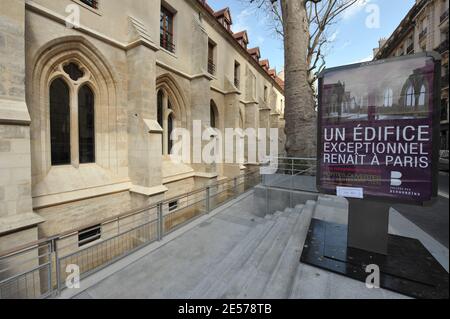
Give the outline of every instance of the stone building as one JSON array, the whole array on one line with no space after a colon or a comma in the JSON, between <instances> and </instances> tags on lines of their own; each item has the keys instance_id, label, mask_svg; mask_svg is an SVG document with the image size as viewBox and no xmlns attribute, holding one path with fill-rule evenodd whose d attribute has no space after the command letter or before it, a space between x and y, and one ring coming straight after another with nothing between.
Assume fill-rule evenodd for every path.
<instances>
[{"instance_id":1,"label":"stone building","mask_svg":"<svg viewBox=\"0 0 450 319\"><path fill-rule=\"evenodd\" d=\"M203 0L0 0L0 252L23 244L98 223L107 218L175 196L217 181L243 174L256 163L217 164L213 165L177 163L170 160L169 155L173 143L169 136L175 127L193 130L193 120L201 120L203 129L212 127L222 132L226 128L279 128L280 152L283 147L284 108L282 83L267 61L260 61L261 53L258 48L249 48L250 39L245 31L235 33L231 32L232 17L229 9L215 11Z\"/></svg>"},{"instance_id":2,"label":"stone building","mask_svg":"<svg viewBox=\"0 0 450 319\"><path fill-rule=\"evenodd\" d=\"M441 99L441 150L449 150L449 102L448 98L449 86L448 80L449 72L448 64L449 50L449 24L448 20L449 10L449 0L416 0L415 4L410 10L400 24L389 38L380 40L378 48L374 49L374 55L375 59L380 59L426 51L435 51L441 54L442 58L442 74L441 84L442 88ZM416 89L415 93L417 100L420 98L421 91Z\"/></svg>"}]
</instances>

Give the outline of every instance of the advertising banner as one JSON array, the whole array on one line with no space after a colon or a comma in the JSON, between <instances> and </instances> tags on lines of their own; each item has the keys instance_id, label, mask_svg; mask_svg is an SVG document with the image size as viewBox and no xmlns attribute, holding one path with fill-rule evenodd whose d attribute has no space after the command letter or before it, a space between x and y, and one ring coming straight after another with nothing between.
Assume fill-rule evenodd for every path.
<instances>
[{"instance_id":1,"label":"advertising banner","mask_svg":"<svg viewBox=\"0 0 450 319\"><path fill-rule=\"evenodd\" d=\"M437 167L436 163L438 156L439 105L436 98L439 93L439 59L427 54L418 55L372 62L325 70L321 75L319 81L318 187L321 191L346 197L364 198L369 197L379 197L418 202L430 201L436 194L436 188L434 184Z\"/></svg>"}]
</instances>

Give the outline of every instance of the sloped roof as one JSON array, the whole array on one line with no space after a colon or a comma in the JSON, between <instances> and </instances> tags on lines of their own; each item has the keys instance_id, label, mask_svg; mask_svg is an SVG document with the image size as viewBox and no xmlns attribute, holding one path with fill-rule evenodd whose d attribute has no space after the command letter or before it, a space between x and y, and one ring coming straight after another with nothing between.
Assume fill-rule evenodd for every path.
<instances>
[{"instance_id":1,"label":"sloped roof","mask_svg":"<svg viewBox=\"0 0 450 319\"><path fill-rule=\"evenodd\" d=\"M241 31L233 34L233 37L237 40L243 39L245 43L249 43L248 35L246 30L242 31Z\"/></svg>"},{"instance_id":2,"label":"sloped roof","mask_svg":"<svg viewBox=\"0 0 450 319\"><path fill-rule=\"evenodd\" d=\"M226 7L214 13L214 16L217 18L225 17L226 20L231 24L232 24L232 19L229 7Z\"/></svg>"},{"instance_id":3,"label":"sloped roof","mask_svg":"<svg viewBox=\"0 0 450 319\"><path fill-rule=\"evenodd\" d=\"M269 61L268 59L263 59L265 60L262 60L259 62L262 67L266 69L266 71L269 70L270 66Z\"/></svg>"},{"instance_id":4,"label":"sloped roof","mask_svg":"<svg viewBox=\"0 0 450 319\"><path fill-rule=\"evenodd\" d=\"M259 47L254 47L256 48L252 48L248 49L248 53L252 55L253 57L253 55L257 55L258 58L262 57L261 56Z\"/></svg>"}]
</instances>

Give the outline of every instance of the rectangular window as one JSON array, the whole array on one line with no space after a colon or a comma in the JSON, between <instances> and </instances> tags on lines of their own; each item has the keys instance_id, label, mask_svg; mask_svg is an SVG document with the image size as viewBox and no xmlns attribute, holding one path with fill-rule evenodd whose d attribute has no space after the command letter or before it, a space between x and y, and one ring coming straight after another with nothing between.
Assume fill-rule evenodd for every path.
<instances>
[{"instance_id":1,"label":"rectangular window","mask_svg":"<svg viewBox=\"0 0 450 319\"><path fill-rule=\"evenodd\" d=\"M240 64L236 61L235 60L234 71L234 84L236 88L240 88Z\"/></svg>"},{"instance_id":2,"label":"rectangular window","mask_svg":"<svg viewBox=\"0 0 450 319\"><path fill-rule=\"evenodd\" d=\"M88 244L93 242L101 238L101 225L97 225L92 227L91 227L78 232L78 246L81 247Z\"/></svg>"},{"instance_id":3,"label":"rectangular window","mask_svg":"<svg viewBox=\"0 0 450 319\"><path fill-rule=\"evenodd\" d=\"M169 211L173 211L177 209L178 207L178 201L172 201L174 202L170 202L169 205Z\"/></svg>"},{"instance_id":4,"label":"rectangular window","mask_svg":"<svg viewBox=\"0 0 450 319\"><path fill-rule=\"evenodd\" d=\"M98 0L81 0L79 1L93 8L98 9Z\"/></svg>"},{"instance_id":5,"label":"rectangular window","mask_svg":"<svg viewBox=\"0 0 450 319\"><path fill-rule=\"evenodd\" d=\"M208 73L214 75L216 70L215 61L215 54L216 44L210 40L208 42Z\"/></svg>"},{"instance_id":6,"label":"rectangular window","mask_svg":"<svg viewBox=\"0 0 450 319\"><path fill-rule=\"evenodd\" d=\"M173 28L173 24L174 14L166 8L161 7L160 19L160 46L166 50L170 52L175 52L174 39Z\"/></svg>"},{"instance_id":7,"label":"rectangular window","mask_svg":"<svg viewBox=\"0 0 450 319\"><path fill-rule=\"evenodd\" d=\"M268 87L266 86L264 86L264 101L267 102L268 100Z\"/></svg>"}]
</instances>

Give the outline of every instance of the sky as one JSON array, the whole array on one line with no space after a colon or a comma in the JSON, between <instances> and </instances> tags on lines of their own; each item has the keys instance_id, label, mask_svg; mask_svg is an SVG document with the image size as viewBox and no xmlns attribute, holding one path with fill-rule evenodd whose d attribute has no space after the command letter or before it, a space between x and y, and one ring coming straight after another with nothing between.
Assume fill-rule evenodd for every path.
<instances>
[{"instance_id":1,"label":"sky","mask_svg":"<svg viewBox=\"0 0 450 319\"><path fill-rule=\"evenodd\" d=\"M416 0L360 0L357 4L343 13L340 19L328 32L329 36L333 41L328 47L326 55L326 66L331 67L372 60L373 48L378 47L378 40L384 37L389 37L414 4ZM284 66L283 42L274 33L264 12L250 9L245 0L207 0L211 7L216 10L229 6L233 20L232 30L236 32L246 29L250 40L249 48L260 46L262 58L268 58L272 67L275 67L280 72Z\"/></svg>"}]
</instances>

